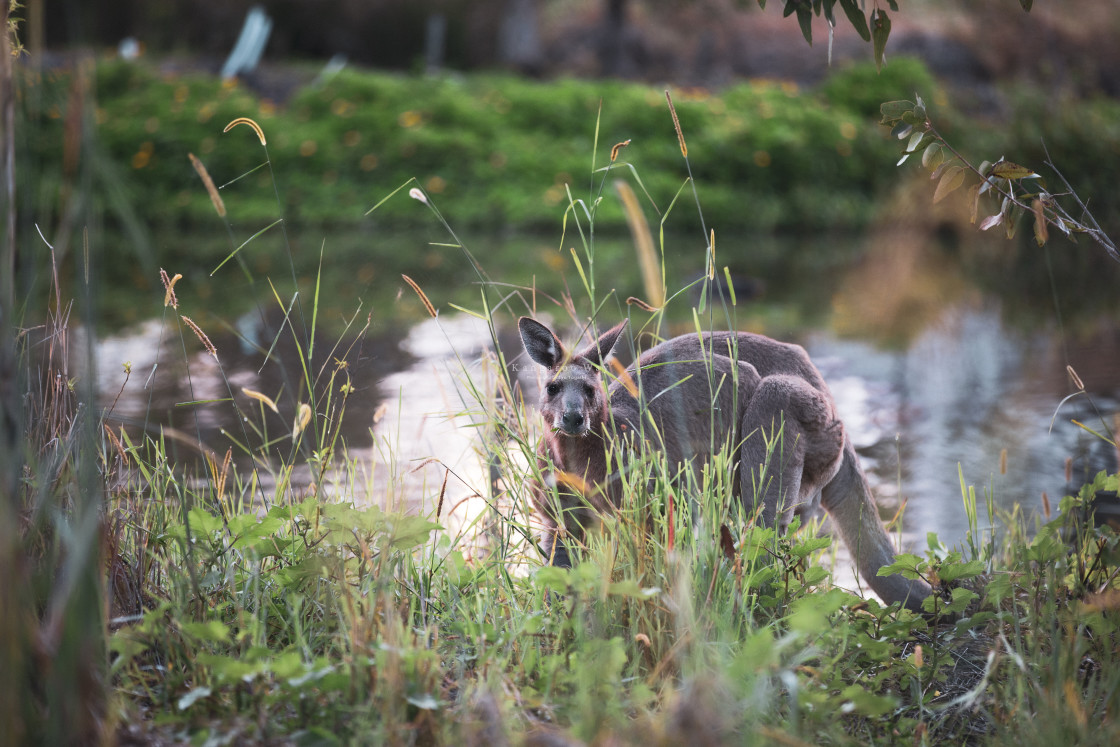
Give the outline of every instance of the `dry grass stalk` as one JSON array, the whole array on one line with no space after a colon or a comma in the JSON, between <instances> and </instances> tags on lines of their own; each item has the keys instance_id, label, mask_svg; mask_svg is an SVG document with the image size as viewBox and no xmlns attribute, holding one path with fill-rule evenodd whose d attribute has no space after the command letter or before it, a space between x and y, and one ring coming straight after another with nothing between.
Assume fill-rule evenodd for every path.
<instances>
[{"instance_id":1,"label":"dry grass stalk","mask_svg":"<svg viewBox=\"0 0 1120 747\"><path fill-rule=\"evenodd\" d=\"M626 299L626 304L636 306L644 311L652 313L656 311L656 308L638 297L631 296Z\"/></svg>"},{"instance_id":2,"label":"dry grass stalk","mask_svg":"<svg viewBox=\"0 0 1120 747\"><path fill-rule=\"evenodd\" d=\"M161 281L165 289L164 307L170 306L176 310L178 307L178 303L174 288L175 284L183 277L178 273L173 277L169 277L165 270L161 267L160 272Z\"/></svg>"},{"instance_id":3,"label":"dry grass stalk","mask_svg":"<svg viewBox=\"0 0 1120 747\"><path fill-rule=\"evenodd\" d=\"M218 355L215 347L208 337L195 322L188 317L181 315L181 318L188 327L193 331L209 353L218 361Z\"/></svg>"},{"instance_id":4,"label":"dry grass stalk","mask_svg":"<svg viewBox=\"0 0 1120 747\"><path fill-rule=\"evenodd\" d=\"M615 162L621 150L626 147L631 143L631 138L614 145L611 150L610 159L611 163Z\"/></svg>"},{"instance_id":5,"label":"dry grass stalk","mask_svg":"<svg viewBox=\"0 0 1120 747\"><path fill-rule=\"evenodd\" d=\"M213 181L204 165L192 152L187 154L195 170L200 176L218 215L223 218L226 214L226 209L223 201Z\"/></svg>"},{"instance_id":6,"label":"dry grass stalk","mask_svg":"<svg viewBox=\"0 0 1120 747\"><path fill-rule=\"evenodd\" d=\"M234 127L240 124L244 124L252 128L257 135L262 146L266 146L267 142L262 128L252 119L245 117L241 117L233 120L223 129L223 133L229 132Z\"/></svg>"},{"instance_id":7,"label":"dry grass stalk","mask_svg":"<svg viewBox=\"0 0 1120 747\"><path fill-rule=\"evenodd\" d=\"M1068 373L1076 388L1080 392L1084 392L1085 388L1084 384L1075 370L1071 365L1066 365L1067 373Z\"/></svg>"},{"instance_id":8,"label":"dry grass stalk","mask_svg":"<svg viewBox=\"0 0 1120 747\"><path fill-rule=\"evenodd\" d=\"M432 318L436 318L437 316L436 310L426 295L415 281L413 280L407 275L402 274L402 277L408 285L412 288L419 298L427 311Z\"/></svg>"},{"instance_id":9,"label":"dry grass stalk","mask_svg":"<svg viewBox=\"0 0 1120 747\"><path fill-rule=\"evenodd\" d=\"M272 399L260 392L243 387L240 390L247 396L264 404L277 414L280 414L277 406Z\"/></svg>"},{"instance_id":10,"label":"dry grass stalk","mask_svg":"<svg viewBox=\"0 0 1120 747\"><path fill-rule=\"evenodd\" d=\"M292 438L293 442L305 428L311 420L312 410L308 404L302 403L299 407L296 417L293 424L293 429Z\"/></svg>"},{"instance_id":11,"label":"dry grass stalk","mask_svg":"<svg viewBox=\"0 0 1120 747\"><path fill-rule=\"evenodd\" d=\"M654 245L649 226L641 209L638 199L630 185L621 179L614 184L622 202L628 225L633 238L646 294L655 306L659 307L664 304L665 295Z\"/></svg>"},{"instance_id":12,"label":"dry grass stalk","mask_svg":"<svg viewBox=\"0 0 1120 747\"><path fill-rule=\"evenodd\" d=\"M676 110L672 100L670 92L666 89L666 97L678 139L681 152L683 157L687 158L687 148Z\"/></svg>"}]
</instances>

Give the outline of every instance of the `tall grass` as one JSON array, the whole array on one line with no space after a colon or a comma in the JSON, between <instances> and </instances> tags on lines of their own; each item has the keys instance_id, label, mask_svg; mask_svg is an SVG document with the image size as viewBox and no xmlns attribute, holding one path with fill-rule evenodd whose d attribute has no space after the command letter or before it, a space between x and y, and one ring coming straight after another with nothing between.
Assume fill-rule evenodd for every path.
<instances>
[{"instance_id":1,"label":"tall grass","mask_svg":"<svg viewBox=\"0 0 1120 747\"><path fill-rule=\"evenodd\" d=\"M826 744L1113 742L1120 673L1117 659L1117 541L1112 530L1087 522L1085 511L1098 491L1116 490L1115 474L1062 501L1058 518L1034 527L1020 514L1006 517L1003 537L980 531L974 494L962 483L973 532L964 551L950 550L932 538L927 558L902 554L894 568L941 582L923 617L834 587L820 561L830 542L812 527L780 536L729 504L731 459L722 452L701 472L670 481L670 464L651 454L628 473L627 502L573 549L580 561L572 570L542 565L534 547L526 481L541 480L535 455L538 429L521 381L510 373L518 350L502 349L500 327L520 313L551 314L578 331L626 316L639 334L664 335L667 309L692 297L667 277L663 257L679 249L639 238L647 299L622 300L596 276L595 216L616 176L631 177L646 201L655 204L634 169L596 140L587 197L570 196L561 246L574 260L582 293L555 299L492 279L418 183L401 185L444 227L479 281L479 308L462 310L487 324L494 344L485 377L463 359L455 405L477 425L480 458L500 480L473 486L486 508L451 532L448 481L424 486L420 511L388 510L399 502L393 478L381 502L360 495L366 467L340 435L350 396L351 351L341 345L319 366L312 365L321 290L268 286L285 323L260 353L268 360L281 334L293 339L298 377L272 393L234 387L204 329L182 319L199 300L165 290L166 328L190 368L193 350L208 350L220 373L224 395L192 407L236 407L241 425L224 453L193 438L204 458L198 467L171 457L168 432L123 428L86 393L68 387L66 311L57 297L41 345L24 338L26 469L2 517L5 669L19 685L0 696L0 710L18 741L64 743L119 739L229 743L271 742L385 744ZM718 295L714 234L706 229L695 262L703 273L701 303L691 311L697 329L734 321L736 298ZM690 178L658 213L663 221L684 193L699 197ZM413 281L411 287L439 322L441 303ZM623 199L638 236L645 221L637 200ZM231 229L229 259L240 260L240 245ZM270 412L292 424L278 433Z\"/></svg>"}]
</instances>

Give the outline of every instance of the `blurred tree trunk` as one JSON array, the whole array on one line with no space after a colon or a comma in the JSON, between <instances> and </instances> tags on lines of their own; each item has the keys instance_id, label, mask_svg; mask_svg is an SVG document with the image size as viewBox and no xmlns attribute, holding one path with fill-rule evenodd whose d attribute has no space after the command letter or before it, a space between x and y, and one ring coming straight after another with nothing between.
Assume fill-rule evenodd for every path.
<instances>
[{"instance_id":1,"label":"blurred tree trunk","mask_svg":"<svg viewBox=\"0 0 1120 747\"><path fill-rule=\"evenodd\" d=\"M625 24L627 0L606 0L605 4L602 34L599 43L599 53L601 74L607 76L616 76L621 74L623 58L622 51L622 38Z\"/></svg>"},{"instance_id":2,"label":"blurred tree trunk","mask_svg":"<svg viewBox=\"0 0 1120 747\"><path fill-rule=\"evenodd\" d=\"M544 62L544 55L539 30L539 0L506 0L505 7L499 30L498 61L503 64L525 73L536 74L540 72Z\"/></svg>"}]
</instances>

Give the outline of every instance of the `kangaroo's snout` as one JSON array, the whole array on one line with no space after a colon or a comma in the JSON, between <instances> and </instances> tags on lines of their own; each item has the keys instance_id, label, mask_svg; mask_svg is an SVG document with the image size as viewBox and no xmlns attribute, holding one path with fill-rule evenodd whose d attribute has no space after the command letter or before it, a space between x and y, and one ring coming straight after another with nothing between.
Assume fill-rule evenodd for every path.
<instances>
[{"instance_id":1,"label":"kangaroo's snout","mask_svg":"<svg viewBox=\"0 0 1120 747\"><path fill-rule=\"evenodd\" d=\"M583 435L587 430L586 424L587 422L583 412L578 410L568 410L563 413L560 424L560 428L568 435Z\"/></svg>"}]
</instances>

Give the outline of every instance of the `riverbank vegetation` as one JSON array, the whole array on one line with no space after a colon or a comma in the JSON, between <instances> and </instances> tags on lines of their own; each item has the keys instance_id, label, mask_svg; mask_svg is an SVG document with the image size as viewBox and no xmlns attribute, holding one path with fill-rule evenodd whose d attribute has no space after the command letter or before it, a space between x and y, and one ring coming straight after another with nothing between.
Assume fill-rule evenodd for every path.
<instances>
[{"instance_id":1,"label":"riverbank vegetation","mask_svg":"<svg viewBox=\"0 0 1120 747\"><path fill-rule=\"evenodd\" d=\"M477 416L480 446L505 478L474 525L446 531L445 482L418 496L373 494L374 476L339 436L352 390L347 349L340 349L319 369L310 365L312 347L332 344L317 328L321 299L332 292L316 284L303 296L281 275L257 278L289 321L275 336L291 337L300 376L274 393L223 380L227 390L189 407L237 409L239 424L226 445L203 444L187 433L121 427L111 402L93 405L92 383L70 368L69 306L55 295L44 333L22 336L25 452L0 457L18 462L21 480L0 526L6 572L0 581L8 682L0 710L10 734L25 742L380 744L1116 744L1120 679L1120 554L1114 529L1092 521L1092 506L1118 489L1117 475L1101 474L1075 496L1053 499L1042 515L996 515L990 496L961 480L960 509L970 516L970 530L959 548L929 536L925 556L901 555L895 569L925 576L938 590L919 616L833 586L823 564L831 543L810 528L780 538L726 505L724 459L691 491L672 490L657 477L668 470L654 460L638 465L633 501L588 541L574 570L543 567L526 538L524 481L533 474L534 422L503 373L489 387L469 377L463 407ZM665 278L654 247L637 255L649 268L645 301L623 302L605 287L595 260L597 222L613 209L596 199L618 172L653 190L656 176L625 163L633 141L578 174L561 207L576 272L569 309L574 323L605 306L646 332L661 329L661 291L675 304L692 304L695 326L735 321L736 299L715 303L712 280L724 270L711 246L694 257L700 300ZM225 222L287 220L288 166L302 157L266 118L267 146L247 122L235 135L253 141L232 177L252 195L224 193ZM566 312L532 291L489 279L483 252L472 251L449 229L445 241L478 271L480 299L466 310L489 322L531 311ZM188 370L203 356L222 369L222 354L190 315L203 304L164 274L165 334L181 339ZM458 196L420 176L398 196L444 226L442 206L454 211ZM679 167L704 139L673 128L662 97L655 106L642 95L631 105L648 107ZM579 125L593 136L581 158L622 139L609 119L592 128L599 101L581 98ZM183 180L180 221L216 207L194 170ZM676 175L671 189L698 221L708 183L682 191ZM441 314L446 303L410 282L420 306ZM197 469L172 456L172 439L200 453ZM390 205L382 192L361 205L377 221ZM97 290L76 279L80 313ZM682 122L712 99L677 105ZM1084 426L1114 443L1108 422ZM547 148L549 137L536 134L521 149ZM414 512L391 511L408 498Z\"/></svg>"},{"instance_id":2,"label":"riverbank vegetation","mask_svg":"<svg viewBox=\"0 0 1120 747\"><path fill-rule=\"evenodd\" d=\"M0 721L13 743L370 744L434 745L573 744L1120 744L1120 546L1103 510L1120 486L1116 472L1097 474L1073 496L1044 498L1041 514L996 511L994 495L961 475L959 505L971 528L959 544L929 536L922 555L901 554L892 570L924 576L937 590L922 615L887 607L833 583L831 542L813 526L778 537L726 502L726 456L686 491L667 484L656 458L638 464L630 502L587 541L573 570L540 565L525 507L538 425L518 394L496 328L519 314L546 311L579 327L600 312L653 335L665 332L668 309L696 329L743 321L731 290L717 302L718 278L734 289L724 235L842 235L888 219L933 214L931 236L968 223L928 208L933 184L906 216L894 215L913 172L897 168L899 142L878 125L882 101L922 99L937 110L938 133L979 153L1037 166L1050 156L1114 236L1120 211L1114 189L1120 107L1113 99L1054 100L1026 87L1002 86L965 115L955 110L927 69L912 60L838 68L813 90L774 80L746 81L721 90L676 90L670 119L664 89L611 81L528 81L492 74L425 77L290 67L284 85L266 90L220 80L173 60L80 58L18 73L14 140L18 234L13 242L17 315L22 332L0 351L0 434L11 449L0 449L0 655L8 685L0 696ZM482 509L463 527L451 522L445 482L406 496L393 476L414 463L374 464L343 436L355 388L353 348L372 312L354 288L389 294L372 278L408 272L407 300L415 314L473 313L494 330L485 379L464 362L461 406L478 423L478 447L501 480L477 488ZM161 336L177 340L187 381L203 364L221 386L177 405L202 417L218 409L236 413L220 439L116 413L117 401L99 401L90 360L108 295L125 307L162 308ZM1079 246L1063 254L1012 254L978 279L1088 304L1080 282L1101 256ZM229 374L209 331L223 326L261 362L292 372L273 391ZM550 253L533 255L515 241L490 253L464 233L546 232ZM239 296L276 324L254 338L217 296ZM613 292L620 265L643 269L643 298ZM828 267L841 242L815 242L799 262ZM434 225L440 234L421 249L384 237ZM120 360L111 380L178 375L166 364L140 372ZM537 292L536 276L564 271L566 294ZM1077 424L1115 449L1114 419ZM605 256L603 237L631 232L634 249ZM339 253L326 238L343 231L360 236ZM237 277L217 291L195 279ZM322 280L330 264L353 280ZM504 271L528 264L532 283ZM436 293L440 280L466 289Z\"/></svg>"}]
</instances>

